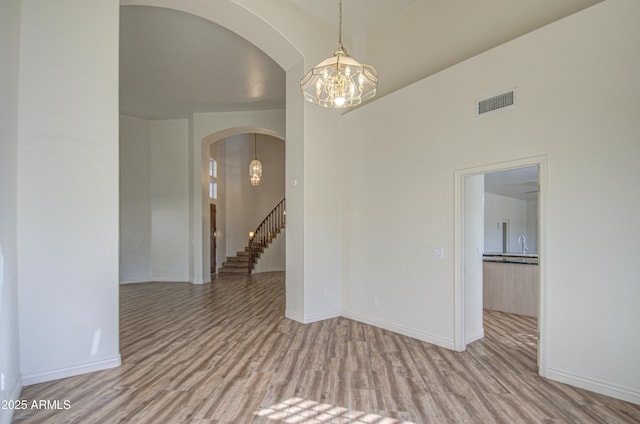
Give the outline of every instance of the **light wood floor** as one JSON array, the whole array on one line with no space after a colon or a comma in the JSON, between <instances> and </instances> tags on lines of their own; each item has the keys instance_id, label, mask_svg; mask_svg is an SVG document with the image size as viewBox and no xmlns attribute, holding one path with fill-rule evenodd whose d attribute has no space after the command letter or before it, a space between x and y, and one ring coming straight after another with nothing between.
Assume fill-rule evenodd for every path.
<instances>
[{"instance_id":1,"label":"light wood floor","mask_svg":"<svg viewBox=\"0 0 640 424\"><path fill-rule=\"evenodd\" d=\"M70 400L70 410L16 410L14 423L278 423L496 423L640 423L640 407L538 377L536 373L536 339L534 318L485 311L485 338L470 345L465 353L457 353L341 317L303 326L284 317L284 274L271 273L252 276L234 275L215 279L212 284L201 286L172 283L146 283L121 286L121 349L123 365L118 368L26 387L21 398L29 400Z\"/></svg>"}]
</instances>

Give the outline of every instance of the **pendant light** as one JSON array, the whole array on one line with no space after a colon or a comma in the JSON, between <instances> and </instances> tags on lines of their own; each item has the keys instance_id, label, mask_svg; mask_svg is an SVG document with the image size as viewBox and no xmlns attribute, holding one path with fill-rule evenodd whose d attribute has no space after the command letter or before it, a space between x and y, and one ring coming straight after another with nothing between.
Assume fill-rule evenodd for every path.
<instances>
[{"instance_id":1,"label":"pendant light","mask_svg":"<svg viewBox=\"0 0 640 424\"><path fill-rule=\"evenodd\" d=\"M339 19L338 48L333 57L327 58L308 72L302 79L300 83L301 89L304 99L312 103L328 108L346 108L358 105L367 100L373 98L376 94L378 80L376 72L372 66L359 63L349 56L342 42L342 0L339 0Z\"/></svg>"},{"instance_id":2,"label":"pendant light","mask_svg":"<svg viewBox=\"0 0 640 424\"><path fill-rule=\"evenodd\" d=\"M254 157L249 166L249 170L250 184L253 186L258 186L260 183L262 175L262 166L261 162L257 158L257 134L254 133Z\"/></svg>"}]
</instances>

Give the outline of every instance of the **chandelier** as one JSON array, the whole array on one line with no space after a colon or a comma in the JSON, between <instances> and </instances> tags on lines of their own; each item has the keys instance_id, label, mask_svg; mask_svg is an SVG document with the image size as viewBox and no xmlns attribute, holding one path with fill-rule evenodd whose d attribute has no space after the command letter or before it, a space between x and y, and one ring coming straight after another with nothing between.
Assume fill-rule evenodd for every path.
<instances>
[{"instance_id":1,"label":"chandelier","mask_svg":"<svg viewBox=\"0 0 640 424\"><path fill-rule=\"evenodd\" d=\"M342 0L339 0L339 18L338 49L332 57L326 59L311 69L301 80L300 85L304 99L312 103L328 108L346 108L358 105L367 100L373 98L376 94L378 80L375 69L369 65L361 64L349 56L342 42Z\"/></svg>"},{"instance_id":2,"label":"chandelier","mask_svg":"<svg viewBox=\"0 0 640 424\"><path fill-rule=\"evenodd\" d=\"M262 166L261 162L257 158L257 134L254 133L254 157L249 166L249 170L250 184L255 187L259 185L261 180L262 174Z\"/></svg>"}]
</instances>

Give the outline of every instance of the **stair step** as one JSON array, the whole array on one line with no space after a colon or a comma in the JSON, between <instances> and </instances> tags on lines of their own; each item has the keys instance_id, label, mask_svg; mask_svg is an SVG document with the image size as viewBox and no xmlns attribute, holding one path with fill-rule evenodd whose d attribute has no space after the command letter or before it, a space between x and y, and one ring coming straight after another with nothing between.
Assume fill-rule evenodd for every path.
<instances>
[{"instance_id":1,"label":"stair step","mask_svg":"<svg viewBox=\"0 0 640 424\"><path fill-rule=\"evenodd\" d=\"M229 257L227 258L227 262L239 262L248 263L249 259L249 257L247 256L239 257L235 256L237 257Z\"/></svg>"},{"instance_id":2,"label":"stair step","mask_svg":"<svg viewBox=\"0 0 640 424\"><path fill-rule=\"evenodd\" d=\"M222 267L218 269L218 273L245 273L249 272L247 267L241 268L232 268L226 267L223 265Z\"/></svg>"},{"instance_id":3,"label":"stair step","mask_svg":"<svg viewBox=\"0 0 640 424\"><path fill-rule=\"evenodd\" d=\"M251 250L249 246L245 246L244 250L236 252L236 256L227 257L227 259L218 270L218 273L248 273L249 264L251 255ZM277 228L266 239L264 242L254 241L252 244L254 255L253 266L264 251L281 232L281 228Z\"/></svg>"},{"instance_id":4,"label":"stair step","mask_svg":"<svg viewBox=\"0 0 640 424\"><path fill-rule=\"evenodd\" d=\"M228 262L224 262L222 266L224 267L235 268L245 268L245 270L248 266L248 262L236 262L230 261L232 262L226 261Z\"/></svg>"}]
</instances>

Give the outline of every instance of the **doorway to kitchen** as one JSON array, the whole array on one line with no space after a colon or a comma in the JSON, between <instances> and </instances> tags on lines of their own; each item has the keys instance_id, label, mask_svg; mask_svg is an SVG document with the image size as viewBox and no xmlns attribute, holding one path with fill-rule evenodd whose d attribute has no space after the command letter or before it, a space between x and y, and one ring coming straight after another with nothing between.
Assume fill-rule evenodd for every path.
<instances>
[{"instance_id":1,"label":"doorway to kitchen","mask_svg":"<svg viewBox=\"0 0 640 424\"><path fill-rule=\"evenodd\" d=\"M535 157L455 171L455 307L454 343L457 351L465 350L467 344L484 337L483 318L484 297L483 282L483 261L486 252L493 264L509 265L499 271L533 271L532 261L537 260L534 293L535 303L533 309L538 318L538 338L537 353L539 373L544 371L545 299L544 257L547 160L545 156ZM487 210L488 219L485 223L485 207L496 207L501 202L528 211L530 215L535 213L535 219L514 218L514 213ZM537 182L528 177L510 181L504 179L508 174L525 176L537 174ZM514 191L520 191L521 202L516 202ZM537 197L536 201L526 202L527 198Z\"/></svg>"}]
</instances>

